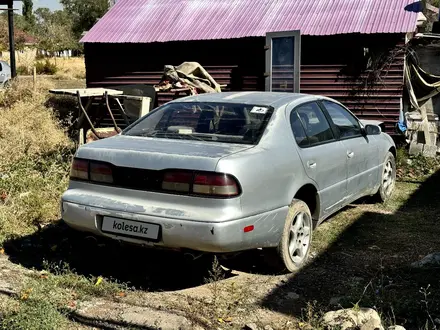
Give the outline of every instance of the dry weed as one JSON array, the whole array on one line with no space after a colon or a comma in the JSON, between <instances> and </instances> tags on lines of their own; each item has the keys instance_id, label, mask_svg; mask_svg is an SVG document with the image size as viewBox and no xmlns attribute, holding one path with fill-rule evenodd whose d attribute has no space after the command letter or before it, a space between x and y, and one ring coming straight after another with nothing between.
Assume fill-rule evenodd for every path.
<instances>
[{"instance_id":1,"label":"dry weed","mask_svg":"<svg viewBox=\"0 0 440 330\"><path fill-rule=\"evenodd\" d=\"M264 286L267 279L254 281L253 283L229 280L225 280L225 271L215 257L211 268L209 272L209 276L206 280L207 288L209 293L206 296L197 298L186 295L182 296L181 302L186 299L186 307L182 310L187 318L196 324L201 325L209 329L229 329L242 328L244 320L249 319L249 315L255 315L256 306L255 288ZM171 304L174 310L182 308Z\"/></svg>"},{"instance_id":2,"label":"dry weed","mask_svg":"<svg viewBox=\"0 0 440 330\"><path fill-rule=\"evenodd\" d=\"M28 75L32 74L33 68L35 64L36 58L36 49L27 49L22 52L16 52L16 62L19 73L24 74L28 74ZM10 63L10 56L9 52L5 52L2 57L2 59L9 63Z\"/></svg>"},{"instance_id":3,"label":"dry weed","mask_svg":"<svg viewBox=\"0 0 440 330\"><path fill-rule=\"evenodd\" d=\"M12 86L0 94L0 155L0 242L12 237L32 233L39 225L59 219L59 196L66 187L70 156L72 152L72 144L57 121L52 110L44 106L47 99L48 89L52 86L46 80L40 79L35 91L31 81L15 80Z\"/></svg>"},{"instance_id":4,"label":"dry weed","mask_svg":"<svg viewBox=\"0 0 440 330\"><path fill-rule=\"evenodd\" d=\"M58 58L52 57L54 58L48 58L49 62L55 64L58 70L54 77L60 80L72 80L85 79L85 66L84 57L80 57ZM36 50L27 50L22 53L18 51L16 57L18 72L22 75L32 75L33 69L37 62L43 62L46 60L44 59L37 60L36 54ZM5 53L1 59L9 63L10 59L9 53Z\"/></svg>"},{"instance_id":5,"label":"dry weed","mask_svg":"<svg viewBox=\"0 0 440 330\"><path fill-rule=\"evenodd\" d=\"M54 58L49 61L56 64L58 71L55 76L57 79L64 80L85 79L85 63L83 57L73 57L69 58Z\"/></svg>"},{"instance_id":6,"label":"dry weed","mask_svg":"<svg viewBox=\"0 0 440 330\"><path fill-rule=\"evenodd\" d=\"M60 148L65 148L69 146L70 142L58 123L52 110L45 107L44 104L47 98L48 89L53 86L47 80L41 79L38 82L36 91L33 90L33 86L31 81L15 81L12 86L0 95L0 126L2 129L0 132L0 171L4 171L8 165L16 164L22 157L30 157L50 153Z\"/></svg>"}]
</instances>

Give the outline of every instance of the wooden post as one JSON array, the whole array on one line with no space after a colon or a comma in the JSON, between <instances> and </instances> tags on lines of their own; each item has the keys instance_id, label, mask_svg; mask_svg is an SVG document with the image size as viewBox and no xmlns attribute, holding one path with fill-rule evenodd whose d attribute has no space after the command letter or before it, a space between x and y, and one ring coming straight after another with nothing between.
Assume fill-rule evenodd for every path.
<instances>
[{"instance_id":1,"label":"wooden post","mask_svg":"<svg viewBox=\"0 0 440 330\"><path fill-rule=\"evenodd\" d=\"M34 64L33 71L33 84L34 90L35 92L37 88L36 86L37 80L36 82L37 78L36 66Z\"/></svg>"},{"instance_id":2,"label":"wooden post","mask_svg":"<svg viewBox=\"0 0 440 330\"><path fill-rule=\"evenodd\" d=\"M13 0L9 0L8 3L8 22L10 50L10 60L11 72L12 78L15 78L17 74L16 71L15 47L14 36L14 27L13 6Z\"/></svg>"}]
</instances>

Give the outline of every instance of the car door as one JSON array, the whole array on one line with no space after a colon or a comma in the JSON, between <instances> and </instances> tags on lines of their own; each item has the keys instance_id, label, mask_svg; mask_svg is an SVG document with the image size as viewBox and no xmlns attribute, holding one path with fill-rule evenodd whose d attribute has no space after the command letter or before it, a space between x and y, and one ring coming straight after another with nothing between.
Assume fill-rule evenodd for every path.
<instances>
[{"instance_id":1,"label":"car door","mask_svg":"<svg viewBox=\"0 0 440 330\"><path fill-rule=\"evenodd\" d=\"M333 128L337 136L343 145L345 149L347 164L347 195L348 199L353 200L370 192L378 181L378 168L379 162L378 151L378 145L374 136L365 136L362 131L362 127L357 118L341 105L335 102L327 100L322 100L321 102L327 113Z\"/></svg>"},{"instance_id":2,"label":"car door","mask_svg":"<svg viewBox=\"0 0 440 330\"><path fill-rule=\"evenodd\" d=\"M6 74L4 69L4 65L1 61L0 64L0 85L1 85L5 82L6 78Z\"/></svg>"},{"instance_id":3,"label":"car door","mask_svg":"<svg viewBox=\"0 0 440 330\"><path fill-rule=\"evenodd\" d=\"M309 102L296 107L290 114L290 119L291 125L298 147L297 148L307 176L315 182L319 190L320 196L321 212L321 216L326 216L333 212L342 204L345 199L346 193L346 154L345 147L341 142L336 139L329 123L322 110L317 102Z\"/></svg>"}]
</instances>

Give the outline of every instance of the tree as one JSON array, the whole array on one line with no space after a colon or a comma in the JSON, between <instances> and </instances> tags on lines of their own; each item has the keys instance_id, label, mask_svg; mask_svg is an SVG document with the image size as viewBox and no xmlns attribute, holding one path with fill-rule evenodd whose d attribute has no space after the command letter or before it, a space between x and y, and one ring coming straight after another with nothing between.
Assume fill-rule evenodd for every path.
<instances>
[{"instance_id":1,"label":"tree","mask_svg":"<svg viewBox=\"0 0 440 330\"><path fill-rule=\"evenodd\" d=\"M41 7L39 9L38 7L35 11L36 20L38 24L42 24L47 21L51 21L52 20L52 16L53 14L49 8Z\"/></svg>"},{"instance_id":2,"label":"tree","mask_svg":"<svg viewBox=\"0 0 440 330\"><path fill-rule=\"evenodd\" d=\"M45 24L40 27L40 35L39 42L40 48L52 53L69 49L73 49L77 47L77 43L71 31L60 25L56 23L50 22L45 22Z\"/></svg>"},{"instance_id":3,"label":"tree","mask_svg":"<svg viewBox=\"0 0 440 330\"><path fill-rule=\"evenodd\" d=\"M78 40L75 36L72 31L73 22L68 13L60 10L52 12L47 8L39 8L35 11L36 19L36 31L39 38L39 47L52 53L69 49L78 49Z\"/></svg>"},{"instance_id":4,"label":"tree","mask_svg":"<svg viewBox=\"0 0 440 330\"><path fill-rule=\"evenodd\" d=\"M88 31L97 21L100 18L108 11L109 7L109 0L96 0L92 1L88 0L60 0L61 4L63 5L66 12L72 17L73 25L73 32L76 36L79 39L84 31Z\"/></svg>"},{"instance_id":5,"label":"tree","mask_svg":"<svg viewBox=\"0 0 440 330\"><path fill-rule=\"evenodd\" d=\"M65 28L72 29L72 26L73 22L71 17L70 16L66 11L62 10L57 10L53 12L50 9L43 7L36 9L35 13L37 24L44 24L45 22L49 22L65 26Z\"/></svg>"},{"instance_id":6,"label":"tree","mask_svg":"<svg viewBox=\"0 0 440 330\"><path fill-rule=\"evenodd\" d=\"M3 15L1 16L0 17L0 51L5 51L9 50L9 36L8 23L7 18ZM17 50L23 49L26 39L25 34L23 31L15 29L14 34L14 38L15 46Z\"/></svg>"},{"instance_id":7,"label":"tree","mask_svg":"<svg viewBox=\"0 0 440 330\"><path fill-rule=\"evenodd\" d=\"M26 31L31 30L28 23L25 18L25 17L17 13L14 13L14 28L19 30ZM8 20L8 15L7 11L2 11L0 14L1 19Z\"/></svg>"},{"instance_id":8,"label":"tree","mask_svg":"<svg viewBox=\"0 0 440 330\"><path fill-rule=\"evenodd\" d=\"M22 14L23 16L30 26L32 26L35 22L35 18L33 12L33 0L23 0L23 5Z\"/></svg>"}]
</instances>

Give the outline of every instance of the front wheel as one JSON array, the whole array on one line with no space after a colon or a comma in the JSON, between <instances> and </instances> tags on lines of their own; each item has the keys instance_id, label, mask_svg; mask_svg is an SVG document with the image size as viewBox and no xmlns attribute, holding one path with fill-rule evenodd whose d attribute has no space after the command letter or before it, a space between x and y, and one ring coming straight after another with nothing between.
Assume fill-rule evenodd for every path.
<instances>
[{"instance_id":1,"label":"front wheel","mask_svg":"<svg viewBox=\"0 0 440 330\"><path fill-rule=\"evenodd\" d=\"M312 240L313 224L310 209L305 202L298 200L293 200L289 208L289 209L280 243L277 249L278 255L284 266L288 271L293 272L297 271L304 265L308 258Z\"/></svg>"},{"instance_id":2,"label":"front wheel","mask_svg":"<svg viewBox=\"0 0 440 330\"><path fill-rule=\"evenodd\" d=\"M380 188L376 195L376 199L381 202L386 202L391 197L394 190L396 179L396 164L394 155L390 152L388 152L387 156L386 156L382 173L381 182Z\"/></svg>"}]
</instances>

